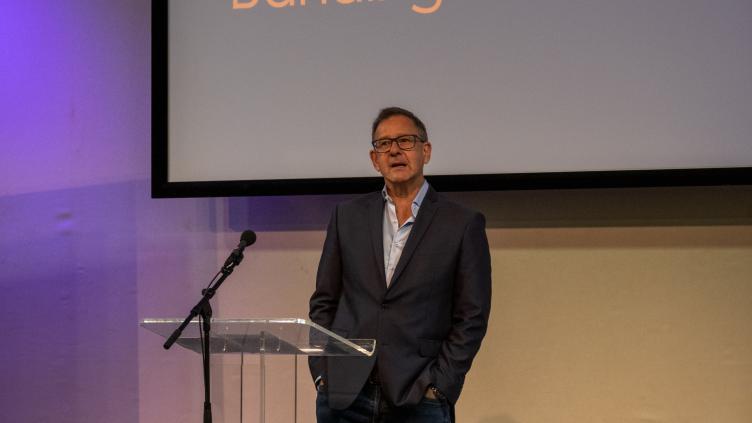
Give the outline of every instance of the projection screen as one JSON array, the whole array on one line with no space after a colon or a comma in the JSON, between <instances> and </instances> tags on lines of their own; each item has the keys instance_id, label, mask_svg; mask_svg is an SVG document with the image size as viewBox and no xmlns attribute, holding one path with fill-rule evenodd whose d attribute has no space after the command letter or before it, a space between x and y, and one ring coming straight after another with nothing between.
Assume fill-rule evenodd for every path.
<instances>
[{"instance_id":1,"label":"projection screen","mask_svg":"<svg viewBox=\"0 0 752 423\"><path fill-rule=\"evenodd\" d=\"M371 122L381 108L396 105L411 109L426 122L434 156L425 170L430 181L440 189L459 190L610 186L692 185L752 183L752 2L745 0L153 0L153 196L183 196L323 193L363 191L379 185L368 156Z\"/></svg>"}]
</instances>

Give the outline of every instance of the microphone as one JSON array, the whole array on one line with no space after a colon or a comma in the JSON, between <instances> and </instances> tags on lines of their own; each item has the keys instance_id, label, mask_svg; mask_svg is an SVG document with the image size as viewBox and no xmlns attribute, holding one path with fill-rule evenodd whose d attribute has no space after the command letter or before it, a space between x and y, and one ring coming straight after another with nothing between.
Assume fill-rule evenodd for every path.
<instances>
[{"instance_id":1,"label":"microphone","mask_svg":"<svg viewBox=\"0 0 752 423\"><path fill-rule=\"evenodd\" d=\"M256 235L254 231L250 230L245 230L241 235L240 243L238 245L238 249L242 250L246 247L251 245L255 243L256 239Z\"/></svg>"},{"instance_id":2,"label":"microphone","mask_svg":"<svg viewBox=\"0 0 752 423\"><path fill-rule=\"evenodd\" d=\"M256 235L254 231L250 230L245 230L241 235L240 241L238 245L232 252L225 262L223 267L226 267L232 264L237 265L242 261L243 257L243 251L246 247L251 245L255 243L256 239Z\"/></svg>"}]
</instances>

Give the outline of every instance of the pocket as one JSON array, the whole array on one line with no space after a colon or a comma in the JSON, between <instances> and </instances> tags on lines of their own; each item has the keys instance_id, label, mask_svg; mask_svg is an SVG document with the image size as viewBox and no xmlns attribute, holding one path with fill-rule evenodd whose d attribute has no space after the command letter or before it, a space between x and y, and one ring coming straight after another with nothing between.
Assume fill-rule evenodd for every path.
<instances>
[{"instance_id":1,"label":"pocket","mask_svg":"<svg viewBox=\"0 0 752 423\"><path fill-rule=\"evenodd\" d=\"M422 404L423 403L430 406L440 407L443 406L443 401L437 398L438 399L429 398L424 396L422 400Z\"/></svg>"},{"instance_id":2,"label":"pocket","mask_svg":"<svg viewBox=\"0 0 752 423\"><path fill-rule=\"evenodd\" d=\"M419 339L419 355L423 357L434 357L438 356L442 345L442 341L429 339Z\"/></svg>"}]
</instances>

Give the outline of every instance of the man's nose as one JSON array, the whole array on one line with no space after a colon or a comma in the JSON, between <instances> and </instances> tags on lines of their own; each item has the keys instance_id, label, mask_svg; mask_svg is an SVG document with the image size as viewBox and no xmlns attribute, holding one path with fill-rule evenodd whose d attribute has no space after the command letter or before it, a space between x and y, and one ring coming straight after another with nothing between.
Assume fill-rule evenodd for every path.
<instances>
[{"instance_id":1,"label":"man's nose","mask_svg":"<svg viewBox=\"0 0 752 423\"><path fill-rule=\"evenodd\" d=\"M395 140L391 142L389 151L390 155L396 155L396 154L401 152L402 151L398 144L399 143Z\"/></svg>"}]
</instances>

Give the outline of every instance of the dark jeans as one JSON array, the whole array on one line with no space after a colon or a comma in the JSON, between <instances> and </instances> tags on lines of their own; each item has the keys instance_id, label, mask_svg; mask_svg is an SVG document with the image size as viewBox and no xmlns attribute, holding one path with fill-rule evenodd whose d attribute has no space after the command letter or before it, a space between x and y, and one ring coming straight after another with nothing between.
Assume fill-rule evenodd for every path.
<instances>
[{"instance_id":1,"label":"dark jeans","mask_svg":"<svg viewBox=\"0 0 752 423\"><path fill-rule=\"evenodd\" d=\"M395 407L382 398L382 393L378 385L368 382L350 407L344 410L334 410L329 407L326 392L318 392L316 403L316 414L318 423L450 423L450 406L442 401L425 398L416 406Z\"/></svg>"}]
</instances>

